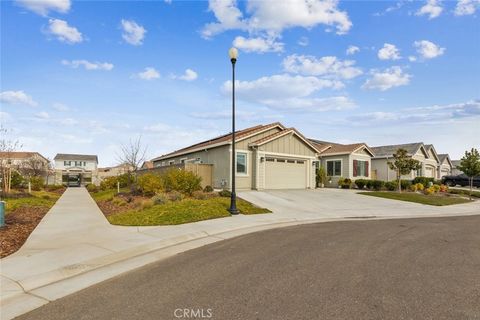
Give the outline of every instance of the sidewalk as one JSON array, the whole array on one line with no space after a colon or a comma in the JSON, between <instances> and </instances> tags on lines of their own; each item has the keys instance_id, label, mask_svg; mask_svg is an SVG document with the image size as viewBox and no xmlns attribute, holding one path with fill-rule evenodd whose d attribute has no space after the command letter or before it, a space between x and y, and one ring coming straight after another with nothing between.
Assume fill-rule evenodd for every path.
<instances>
[{"instance_id":1,"label":"sidewalk","mask_svg":"<svg viewBox=\"0 0 480 320\"><path fill-rule=\"evenodd\" d=\"M480 213L480 201L471 204L454 206L449 209L431 207L410 203L395 203L396 210L389 210L388 214L382 214L385 210L384 204L392 205L391 200L366 197L345 190L311 191L307 196L317 197L322 196L332 201L326 201L324 207L300 208L274 194L255 192L240 193L241 197L261 205L265 204L276 213L247 216L242 215L175 226L143 227L123 227L110 225L91 197L84 188L69 188L39 224L22 248L13 255L0 260L1 312L1 319L9 319L34 309L42 305L117 275L187 250L247 233L279 227L316 222L351 219L357 217L365 216L362 206L379 218L393 218L437 215L464 215ZM351 201L359 201L359 205L352 206ZM335 205L341 195L342 201Z\"/></svg>"}]
</instances>

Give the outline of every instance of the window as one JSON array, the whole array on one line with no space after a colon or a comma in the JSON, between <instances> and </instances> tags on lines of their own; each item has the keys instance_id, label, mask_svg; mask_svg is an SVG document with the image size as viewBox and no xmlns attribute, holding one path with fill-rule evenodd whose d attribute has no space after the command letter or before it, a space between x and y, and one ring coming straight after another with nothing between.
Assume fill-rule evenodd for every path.
<instances>
[{"instance_id":1,"label":"window","mask_svg":"<svg viewBox=\"0 0 480 320\"><path fill-rule=\"evenodd\" d=\"M176 162L174 160L170 160L168 163L170 165L172 165Z\"/></svg>"},{"instance_id":2,"label":"window","mask_svg":"<svg viewBox=\"0 0 480 320\"><path fill-rule=\"evenodd\" d=\"M86 166L86 162L83 162L83 166Z\"/></svg>"},{"instance_id":3,"label":"window","mask_svg":"<svg viewBox=\"0 0 480 320\"><path fill-rule=\"evenodd\" d=\"M327 175L330 176L341 176L341 167L342 163L341 160L336 160L332 161L327 161Z\"/></svg>"},{"instance_id":4,"label":"window","mask_svg":"<svg viewBox=\"0 0 480 320\"><path fill-rule=\"evenodd\" d=\"M353 160L353 176L355 177L359 176L368 177L368 173L369 169L368 170L369 165L368 161L358 160Z\"/></svg>"},{"instance_id":5,"label":"window","mask_svg":"<svg viewBox=\"0 0 480 320\"><path fill-rule=\"evenodd\" d=\"M245 153L237 153L236 158L237 158L236 161L237 162L236 167L236 172L240 174L247 174L247 154Z\"/></svg>"}]
</instances>

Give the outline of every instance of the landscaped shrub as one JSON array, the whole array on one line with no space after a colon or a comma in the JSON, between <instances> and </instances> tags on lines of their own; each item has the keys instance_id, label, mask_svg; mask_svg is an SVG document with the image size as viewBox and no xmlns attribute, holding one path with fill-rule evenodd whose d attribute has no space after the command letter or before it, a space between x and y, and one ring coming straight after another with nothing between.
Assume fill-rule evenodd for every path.
<instances>
[{"instance_id":1,"label":"landscaped shrub","mask_svg":"<svg viewBox=\"0 0 480 320\"><path fill-rule=\"evenodd\" d=\"M385 188L390 191L393 191L398 190L398 185L397 181L387 181L389 182L385 182Z\"/></svg>"},{"instance_id":2,"label":"landscaped shrub","mask_svg":"<svg viewBox=\"0 0 480 320\"><path fill-rule=\"evenodd\" d=\"M340 184L342 189L350 189L352 185L352 180L348 178L345 179L344 178L341 184Z\"/></svg>"},{"instance_id":3,"label":"landscaped shrub","mask_svg":"<svg viewBox=\"0 0 480 320\"><path fill-rule=\"evenodd\" d=\"M87 191L90 192L96 192L98 191L98 187L96 185L92 184L87 184L86 187Z\"/></svg>"},{"instance_id":4,"label":"landscaped shrub","mask_svg":"<svg viewBox=\"0 0 480 320\"><path fill-rule=\"evenodd\" d=\"M127 203L128 202L124 199L120 197L115 197L111 199L112 204L113 204L117 206L125 206Z\"/></svg>"},{"instance_id":5,"label":"landscaped shrub","mask_svg":"<svg viewBox=\"0 0 480 320\"><path fill-rule=\"evenodd\" d=\"M409 188L412 184L412 182L408 180L401 180L401 186L402 190L408 190Z\"/></svg>"},{"instance_id":6,"label":"landscaped shrub","mask_svg":"<svg viewBox=\"0 0 480 320\"><path fill-rule=\"evenodd\" d=\"M367 180L366 183L366 185L365 185L367 189L370 189L368 190L372 189L373 185L373 180Z\"/></svg>"},{"instance_id":7,"label":"landscaped shrub","mask_svg":"<svg viewBox=\"0 0 480 320\"><path fill-rule=\"evenodd\" d=\"M48 191L55 191L65 188L65 186L61 184L55 184L53 185L49 185L45 186L45 189Z\"/></svg>"},{"instance_id":8,"label":"landscaped shrub","mask_svg":"<svg viewBox=\"0 0 480 320\"><path fill-rule=\"evenodd\" d=\"M209 185L208 185L202 190L207 193L212 192L214 191L213 187Z\"/></svg>"},{"instance_id":9,"label":"landscaped shrub","mask_svg":"<svg viewBox=\"0 0 480 320\"><path fill-rule=\"evenodd\" d=\"M385 183L384 181L380 180L371 180L371 188L377 191L381 190L384 187Z\"/></svg>"},{"instance_id":10,"label":"landscaped shrub","mask_svg":"<svg viewBox=\"0 0 480 320\"><path fill-rule=\"evenodd\" d=\"M207 194L202 191L198 190L200 191L195 191L192 195L192 196L194 199L203 200L207 199Z\"/></svg>"},{"instance_id":11,"label":"landscaped shrub","mask_svg":"<svg viewBox=\"0 0 480 320\"><path fill-rule=\"evenodd\" d=\"M341 177L340 177L337 183L338 185L338 187L342 187L342 186L344 182L345 178Z\"/></svg>"},{"instance_id":12,"label":"landscaped shrub","mask_svg":"<svg viewBox=\"0 0 480 320\"><path fill-rule=\"evenodd\" d=\"M412 184L411 186L410 184L409 191L414 192L418 191L417 190L417 184Z\"/></svg>"},{"instance_id":13,"label":"landscaped shrub","mask_svg":"<svg viewBox=\"0 0 480 320\"><path fill-rule=\"evenodd\" d=\"M16 171L12 171L11 178L11 188L14 189L19 189L24 187L25 185L25 181L21 174Z\"/></svg>"},{"instance_id":14,"label":"landscaped shrub","mask_svg":"<svg viewBox=\"0 0 480 320\"><path fill-rule=\"evenodd\" d=\"M440 185L435 184L430 187L433 188L434 192L437 193L439 192L441 188Z\"/></svg>"},{"instance_id":15,"label":"landscaped shrub","mask_svg":"<svg viewBox=\"0 0 480 320\"><path fill-rule=\"evenodd\" d=\"M424 185L421 183L416 183L415 185L417 190L419 191L423 191L424 189Z\"/></svg>"},{"instance_id":16,"label":"landscaped shrub","mask_svg":"<svg viewBox=\"0 0 480 320\"><path fill-rule=\"evenodd\" d=\"M228 190L220 190L222 191L218 192L219 196L224 197L231 197L231 192Z\"/></svg>"},{"instance_id":17,"label":"landscaped shrub","mask_svg":"<svg viewBox=\"0 0 480 320\"><path fill-rule=\"evenodd\" d=\"M322 166L320 166L316 173L316 185L317 187L325 185L325 184L327 181L327 174L325 168Z\"/></svg>"},{"instance_id":18,"label":"landscaped shrub","mask_svg":"<svg viewBox=\"0 0 480 320\"><path fill-rule=\"evenodd\" d=\"M434 178L426 177L415 177L412 182L413 184L422 183L424 187L427 187L431 185L429 184L433 184L434 180Z\"/></svg>"},{"instance_id":19,"label":"landscaped shrub","mask_svg":"<svg viewBox=\"0 0 480 320\"><path fill-rule=\"evenodd\" d=\"M103 190L107 190L117 188L117 181L118 181L117 177L113 176L114 177L107 177L102 180L100 184L100 189Z\"/></svg>"},{"instance_id":20,"label":"landscaped shrub","mask_svg":"<svg viewBox=\"0 0 480 320\"><path fill-rule=\"evenodd\" d=\"M36 191L40 191L44 186L44 179L41 177L31 177L30 180L31 189Z\"/></svg>"},{"instance_id":21,"label":"landscaped shrub","mask_svg":"<svg viewBox=\"0 0 480 320\"><path fill-rule=\"evenodd\" d=\"M184 199L184 195L181 193L177 191L172 191L168 193L168 197L170 201L180 201Z\"/></svg>"},{"instance_id":22,"label":"landscaped shrub","mask_svg":"<svg viewBox=\"0 0 480 320\"><path fill-rule=\"evenodd\" d=\"M159 193L152 197L151 199L155 205L159 205L164 204L169 201L169 200L168 196L164 193Z\"/></svg>"},{"instance_id":23,"label":"landscaped shrub","mask_svg":"<svg viewBox=\"0 0 480 320\"><path fill-rule=\"evenodd\" d=\"M435 191L433 187L429 187L429 188L424 189L424 194L429 195L433 194L434 192L435 194Z\"/></svg>"},{"instance_id":24,"label":"landscaped shrub","mask_svg":"<svg viewBox=\"0 0 480 320\"><path fill-rule=\"evenodd\" d=\"M358 179L356 180L355 181L355 185L356 185L358 189L363 189L367 184L367 180L363 179Z\"/></svg>"},{"instance_id":25,"label":"landscaped shrub","mask_svg":"<svg viewBox=\"0 0 480 320\"><path fill-rule=\"evenodd\" d=\"M449 190L448 186L447 186L443 184L441 184L440 187L440 192L448 192L448 188Z\"/></svg>"},{"instance_id":26,"label":"landscaped shrub","mask_svg":"<svg viewBox=\"0 0 480 320\"><path fill-rule=\"evenodd\" d=\"M177 169L171 169L163 176L164 182L164 186L167 191L177 191L188 195L192 195L194 191L201 190L201 178L195 174L189 171Z\"/></svg>"},{"instance_id":27,"label":"landscaped shrub","mask_svg":"<svg viewBox=\"0 0 480 320\"><path fill-rule=\"evenodd\" d=\"M163 183L162 178L158 175L151 173L145 173L147 174L140 175L137 180L137 185L138 187L144 195L150 195L150 196L160 192L163 191Z\"/></svg>"}]
</instances>

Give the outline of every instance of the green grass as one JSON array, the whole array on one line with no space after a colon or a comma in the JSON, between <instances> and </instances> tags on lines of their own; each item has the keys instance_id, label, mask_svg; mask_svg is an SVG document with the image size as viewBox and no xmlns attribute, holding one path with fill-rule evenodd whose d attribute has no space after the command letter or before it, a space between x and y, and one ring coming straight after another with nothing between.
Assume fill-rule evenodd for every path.
<instances>
[{"instance_id":1,"label":"green grass","mask_svg":"<svg viewBox=\"0 0 480 320\"><path fill-rule=\"evenodd\" d=\"M117 194L117 190L115 189L110 189L108 190L101 191L95 192L91 192L90 194L96 202L97 201L105 201L112 200L115 195ZM121 187L120 192L127 192L129 191L128 188L122 188Z\"/></svg>"},{"instance_id":2,"label":"green grass","mask_svg":"<svg viewBox=\"0 0 480 320\"><path fill-rule=\"evenodd\" d=\"M470 202L470 200L463 198L453 196L439 195L426 195L417 193L409 192L401 192L403 193L393 192L379 191L377 192L359 192L359 194L378 197L390 199L397 200L412 202L429 205L440 206L458 204Z\"/></svg>"},{"instance_id":3,"label":"green grass","mask_svg":"<svg viewBox=\"0 0 480 320\"><path fill-rule=\"evenodd\" d=\"M468 190L462 189L458 189L450 188L449 191L449 193L454 194L456 194L468 196L470 191ZM480 198L480 191L478 191L472 190L472 197Z\"/></svg>"},{"instance_id":4,"label":"green grass","mask_svg":"<svg viewBox=\"0 0 480 320\"><path fill-rule=\"evenodd\" d=\"M6 214L7 214L21 207L44 207L49 208L53 206L60 196L58 193L43 191L33 191L31 196L23 198L8 198L4 199L6 206Z\"/></svg>"},{"instance_id":5,"label":"green grass","mask_svg":"<svg viewBox=\"0 0 480 320\"><path fill-rule=\"evenodd\" d=\"M230 198L220 197L208 198L210 199L201 200L188 198L177 202L168 202L164 204L151 207L141 211L129 211L108 216L107 219L113 224L127 226L141 226L164 225L174 225L230 216L228 210L230 203ZM269 213L269 209L260 208L242 199L237 199L237 207L242 214L252 214Z\"/></svg>"}]
</instances>

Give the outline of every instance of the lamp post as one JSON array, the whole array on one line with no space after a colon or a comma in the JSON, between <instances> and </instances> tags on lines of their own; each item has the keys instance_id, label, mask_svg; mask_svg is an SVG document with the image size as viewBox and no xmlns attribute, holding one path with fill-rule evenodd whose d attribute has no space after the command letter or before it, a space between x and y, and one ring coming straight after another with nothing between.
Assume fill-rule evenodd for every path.
<instances>
[{"instance_id":1,"label":"lamp post","mask_svg":"<svg viewBox=\"0 0 480 320\"><path fill-rule=\"evenodd\" d=\"M236 206L236 192L235 188L236 168L236 163L235 140L235 66L238 54L238 52L236 48L233 47L229 49L229 55L232 66L232 163L231 200L230 207L228 211L233 215L239 214L239 212Z\"/></svg>"}]
</instances>

